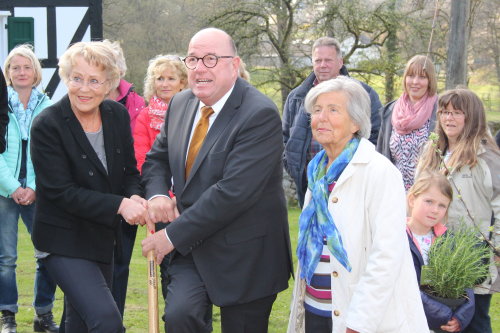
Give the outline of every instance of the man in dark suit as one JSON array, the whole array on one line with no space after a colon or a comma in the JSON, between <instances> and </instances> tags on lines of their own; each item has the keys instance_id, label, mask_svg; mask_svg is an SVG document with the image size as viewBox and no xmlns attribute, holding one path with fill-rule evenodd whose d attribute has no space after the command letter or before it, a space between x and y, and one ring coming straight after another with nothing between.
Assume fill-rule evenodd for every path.
<instances>
[{"instance_id":1,"label":"man in dark suit","mask_svg":"<svg viewBox=\"0 0 500 333\"><path fill-rule=\"evenodd\" d=\"M143 180L149 204L148 212L152 221L171 221L169 225L143 241L143 255L153 249L160 263L166 254L173 252L168 271L170 282L167 293L165 313L165 328L168 333L191 332L210 332L212 323L204 316L213 303L221 307L221 323L223 332L267 332L269 316L277 293L287 288L292 268L286 204L282 184L282 151L281 122L276 106L247 82L238 77L239 58L232 38L221 30L210 28L199 31L190 41L186 62L190 89L179 93L171 99L165 123L143 166ZM209 121L206 136L200 143L198 130L206 116ZM176 198L172 200L166 194L173 185ZM202 145L193 159L192 147ZM205 106L209 106L212 111L205 115Z\"/></svg>"}]
</instances>

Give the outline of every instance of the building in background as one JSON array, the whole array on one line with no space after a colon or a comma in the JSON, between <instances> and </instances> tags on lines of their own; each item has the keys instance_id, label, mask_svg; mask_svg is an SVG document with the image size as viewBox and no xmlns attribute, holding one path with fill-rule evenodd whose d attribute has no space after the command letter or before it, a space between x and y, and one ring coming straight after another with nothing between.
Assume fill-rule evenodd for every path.
<instances>
[{"instance_id":1,"label":"building in background","mask_svg":"<svg viewBox=\"0 0 500 333\"><path fill-rule=\"evenodd\" d=\"M66 87L61 83L57 73L59 56L72 44L80 41L101 40L103 36L102 11L102 0L0 0L0 63L3 63L10 50L18 44L29 43L33 45L35 53L42 63L43 71L43 78L40 89L47 93L55 101L59 100L66 92Z\"/></svg>"}]
</instances>

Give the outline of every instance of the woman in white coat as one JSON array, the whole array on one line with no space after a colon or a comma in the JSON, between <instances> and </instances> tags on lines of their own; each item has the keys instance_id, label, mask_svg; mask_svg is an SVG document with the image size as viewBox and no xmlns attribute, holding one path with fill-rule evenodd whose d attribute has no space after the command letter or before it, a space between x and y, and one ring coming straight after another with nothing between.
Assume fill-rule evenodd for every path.
<instances>
[{"instance_id":1,"label":"woman in white coat","mask_svg":"<svg viewBox=\"0 0 500 333\"><path fill-rule=\"evenodd\" d=\"M350 333L355 332L414 333L429 332L424 314L405 230L405 193L401 175L388 159L376 152L374 147L367 139L370 134L370 99L360 84L346 77L339 76L335 79L320 83L309 92L305 100L306 111L310 113L313 136L324 148L308 165L308 188L305 199L304 208L299 220L299 237L297 251L299 266L296 279L288 332L320 332Z\"/></svg>"}]
</instances>

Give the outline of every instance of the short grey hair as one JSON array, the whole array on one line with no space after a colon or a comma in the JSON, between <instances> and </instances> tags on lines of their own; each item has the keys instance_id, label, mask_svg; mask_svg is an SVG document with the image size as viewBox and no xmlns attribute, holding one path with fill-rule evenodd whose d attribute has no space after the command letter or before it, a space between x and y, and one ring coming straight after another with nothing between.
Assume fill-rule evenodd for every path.
<instances>
[{"instance_id":1,"label":"short grey hair","mask_svg":"<svg viewBox=\"0 0 500 333\"><path fill-rule=\"evenodd\" d=\"M337 58L342 58L342 52L340 46L340 44L335 38L331 37L319 37L313 44L312 49L312 53L317 48L321 46L326 46L334 48L336 52Z\"/></svg>"},{"instance_id":2,"label":"short grey hair","mask_svg":"<svg viewBox=\"0 0 500 333\"><path fill-rule=\"evenodd\" d=\"M358 132L354 133L357 137L369 138L371 133L371 123L370 119L371 115L370 99L368 94L361 84L361 83L354 79L344 76L339 75L338 77L320 83L316 86L312 88L306 96L304 104L307 112L310 114L317 99L320 95L331 92L342 92L347 98L347 110L350 118L359 128Z\"/></svg>"}]
</instances>

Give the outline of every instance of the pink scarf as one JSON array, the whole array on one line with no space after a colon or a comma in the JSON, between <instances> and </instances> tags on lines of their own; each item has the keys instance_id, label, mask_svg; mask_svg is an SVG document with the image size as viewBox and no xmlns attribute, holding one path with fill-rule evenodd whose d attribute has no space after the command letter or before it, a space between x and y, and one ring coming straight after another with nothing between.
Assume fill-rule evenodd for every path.
<instances>
[{"instance_id":1,"label":"pink scarf","mask_svg":"<svg viewBox=\"0 0 500 333\"><path fill-rule=\"evenodd\" d=\"M160 130L163 124L165 119L165 115L168 107L168 103L166 103L159 98L153 95L149 102L148 109L148 113L150 120L150 127L157 130Z\"/></svg>"},{"instance_id":2,"label":"pink scarf","mask_svg":"<svg viewBox=\"0 0 500 333\"><path fill-rule=\"evenodd\" d=\"M406 91L395 103L392 114L392 124L394 129L398 134L403 135L407 134L414 130L422 127L431 116L438 97L436 95L429 97L427 94L420 99L416 104L412 104Z\"/></svg>"}]
</instances>

